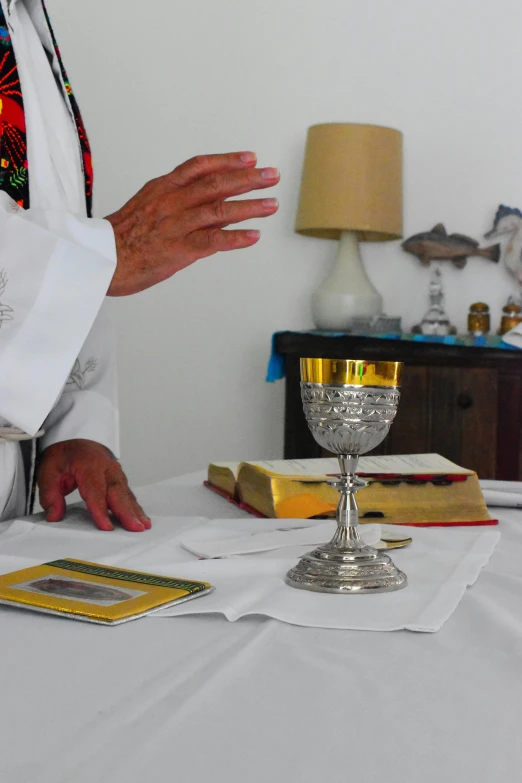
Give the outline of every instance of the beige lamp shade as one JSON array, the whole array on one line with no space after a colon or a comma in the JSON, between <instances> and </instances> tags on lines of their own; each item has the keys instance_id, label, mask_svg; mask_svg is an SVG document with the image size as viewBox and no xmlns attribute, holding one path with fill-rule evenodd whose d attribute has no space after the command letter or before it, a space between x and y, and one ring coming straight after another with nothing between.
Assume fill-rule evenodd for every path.
<instances>
[{"instance_id":1,"label":"beige lamp shade","mask_svg":"<svg viewBox=\"0 0 522 783\"><path fill-rule=\"evenodd\" d=\"M308 132L296 225L296 232L307 236L338 239L343 231L353 231L362 241L383 241L401 238L402 232L402 132L390 128L361 124L330 123L312 126Z\"/></svg>"}]
</instances>

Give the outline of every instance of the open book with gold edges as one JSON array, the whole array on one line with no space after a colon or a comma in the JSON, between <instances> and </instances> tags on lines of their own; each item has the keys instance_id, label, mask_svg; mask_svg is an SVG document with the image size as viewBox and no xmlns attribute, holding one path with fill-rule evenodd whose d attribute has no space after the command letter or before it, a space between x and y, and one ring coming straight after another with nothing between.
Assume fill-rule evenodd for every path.
<instances>
[{"instance_id":1,"label":"open book with gold edges","mask_svg":"<svg viewBox=\"0 0 522 783\"><path fill-rule=\"evenodd\" d=\"M141 617L181 602L207 594L213 589L211 584L178 578L167 577L72 559L62 559L0 575L0 603L90 622L108 625L114 625Z\"/></svg>"},{"instance_id":2,"label":"open book with gold edges","mask_svg":"<svg viewBox=\"0 0 522 783\"><path fill-rule=\"evenodd\" d=\"M360 457L357 474L368 482L368 486L357 493L357 500L360 510L360 521L380 521L390 524L421 525L486 525L498 523L490 516L475 472L461 467L437 454L392 455ZM214 463L209 465L206 485L252 513L271 518L334 517L340 494L327 483L328 477L339 474L339 466L336 457L298 460L273 460L232 463Z\"/></svg>"}]
</instances>

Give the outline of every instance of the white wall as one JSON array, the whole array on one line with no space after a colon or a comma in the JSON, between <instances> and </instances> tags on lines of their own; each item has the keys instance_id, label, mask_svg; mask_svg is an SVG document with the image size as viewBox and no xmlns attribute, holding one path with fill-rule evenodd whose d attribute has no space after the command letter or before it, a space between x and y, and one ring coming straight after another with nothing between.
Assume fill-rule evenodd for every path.
<instances>
[{"instance_id":1,"label":"white wall","mask_svg":"<svg viewBox=\"0 0 522 783\"><path fill-rule=\"evenodd\" d=\"M115 303L119 332L123 455L131 480L139 483L206 466L209 460L274 457L282 451L283 384L269 385L263 382L272 331L312 327L308 297L326 273L336 251L334 242L301 238L292 231L307 127L317 122L350 121L390 125L403 130L405 141L405 235L410 235L443 221L448 229L479 238L489 228L499 202L522 208L522 5L519 0L253 0L47 0L61 47L92 138L97 174L96 205L99 216L115 210L149 178L161 174L195 153L254 148L262 165L278 166L283 177L276 193L282 205L279 214L262 225L262 241L253 249L202 261L155 289ZM396 243L363 246L368 271L384 297L387 313L402 315L405 329L419 320L425 310L428 273ZM490 304L496 329L502 306L515 287L506 271L480 259L471 259L464 271L444 268L449 315L463 329L469 303L482 299Z\"/></svg>"}]
</instances>

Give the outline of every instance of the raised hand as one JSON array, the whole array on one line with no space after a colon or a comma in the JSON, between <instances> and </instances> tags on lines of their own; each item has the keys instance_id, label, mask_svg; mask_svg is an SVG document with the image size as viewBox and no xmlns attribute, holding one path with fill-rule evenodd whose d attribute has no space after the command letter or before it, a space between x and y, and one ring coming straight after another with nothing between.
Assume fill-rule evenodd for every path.
<instances>
[{"instance_id":1,"label":"raised hand","mask_svg":"<svg viewBox=\"0 0 522 783\"><path fill-rule=\"evenodd\" d=\"M227 226L255 218L267 217L278 210L278 202L274 198L239 200L228 200L235 196L270 187L279 182L279 171L273 168L256 169L256 156L251 151L218 155L198 156L180 165L170 173L149 182L118 211L107 217L114 230L117 248L117 267L107 295L120 296L133 294L159 283L197 260L219 252L244 248L255 244L259 238L259 231L239 229L224 230Z\"/></svg>"}]
</instances>

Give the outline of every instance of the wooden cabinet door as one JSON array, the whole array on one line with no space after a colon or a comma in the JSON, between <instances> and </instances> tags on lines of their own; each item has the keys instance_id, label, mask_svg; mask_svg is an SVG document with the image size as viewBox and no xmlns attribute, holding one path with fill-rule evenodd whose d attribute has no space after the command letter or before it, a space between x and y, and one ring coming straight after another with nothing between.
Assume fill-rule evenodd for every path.
<instances>
[{"instance_id":1,"label":"wooden cabinet door","mask_svg":"<svg viewBox=\"0 0 522 783\"><path fill-rule=\"evenodd\" d=\"M522 371L516 367L504 367L498 369L497 428L497 469L496 478L500 480L518 481L522 480L522 456L521 452L522 440Z\"/></svg>"},{"instance_id":2,"label":"wooden cabinet door","mask_svg":"<svg viewBox=\"0 0 522 783\"><path fill-rule=\"evenodd\" d=\"M380 453L438 453L458 464L476 471L481 478L495 478L497 459L497 410L498 386L496 369L481 368L436 367L405 367L401 400L396 418L386 441L382 444Z\"/></svg>"},{"instance_id":3,"label":"wooden cabinet door","mask_svg":"<svg viewBox=\"0 0 522 783\"><path fill-rule=\"evenodd\" d=\"M495 478L497 457L497 403L498 395L497 370L486 368L435 368L430 368L430 420L431 442L433 451L440 453L463 466L476 471L481 478Z\"/></svg>"},{"instance_id":4,"label":"wooden cabinet door","mask_svg":"<svg viewBox=\"0 0 522 783\"><path fill-rule=\"evenodd\" d=\"M383 449L381 453L395 454L416 453L427 453L431 451L429 375L429 368L420 366L410 366L404 368L401 392L401 398L396 416L388 436L382 445Z\"/></svg>"}]
</instances>

